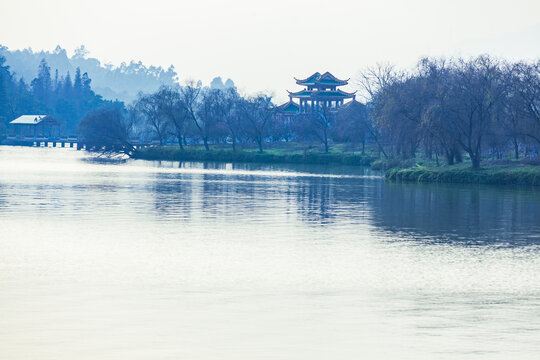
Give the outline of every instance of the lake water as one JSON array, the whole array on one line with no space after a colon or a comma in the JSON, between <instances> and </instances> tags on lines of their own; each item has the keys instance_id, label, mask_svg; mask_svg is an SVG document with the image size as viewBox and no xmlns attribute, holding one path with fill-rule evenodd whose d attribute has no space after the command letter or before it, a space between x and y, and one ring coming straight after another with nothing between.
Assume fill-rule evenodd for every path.
<instances>
[{"instance_id":1,"label":"lake water","mask_svg":"<svg viewBox=\"0 0 540 360\"><path fill-rule=\"evenodd\" d=\"M367 170L341 167L244 165L131 161L124 162L94 161L89 154L71 149L0 147L0 360L213 359L540 359L540 189L460 185L391 184Z\"/></svg>"}]
</instances>

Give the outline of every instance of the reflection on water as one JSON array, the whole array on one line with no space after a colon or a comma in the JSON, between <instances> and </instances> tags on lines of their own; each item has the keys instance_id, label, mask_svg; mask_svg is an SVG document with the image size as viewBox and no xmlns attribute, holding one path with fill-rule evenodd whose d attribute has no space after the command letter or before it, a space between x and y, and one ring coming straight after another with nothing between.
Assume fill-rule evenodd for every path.
<instances>
[{"instance_id":1,"label":"reflection on water","mask_svg":"<svg viewBox=\"0 0 540 360\"><path fill-rule=\"evenodd\" d=\"M120 161L98 161L72 149L0 148L0 358L11 359L309 359L348 358L418 359L495 358L537 359L540 349L540 220L540 190L531 188L449 185L392 184L366 169L344 167Z\"/></svg>"},{"instance_id":2,"label":"reflection on water","mask_svg":"<svg viewBox=\"0 0 540 360\"><path fill-rule=\"evenodd\" d=\"M374 225L392 232L416 234L415 240L426 241L437 241L447 243L461 243L465 245L484 244L515 246L540 244L540 189L492 186L446 185L387 184L373 203Z\"/></svg>"}]
</instances>

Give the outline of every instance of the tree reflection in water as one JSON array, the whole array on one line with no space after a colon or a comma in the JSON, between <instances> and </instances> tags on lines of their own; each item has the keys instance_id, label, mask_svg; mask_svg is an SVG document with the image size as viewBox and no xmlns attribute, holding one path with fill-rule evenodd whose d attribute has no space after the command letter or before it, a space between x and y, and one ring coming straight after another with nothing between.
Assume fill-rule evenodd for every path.
<instances>
[{"instance_id":1,"label":"tree reflection in water","mask_svg":"<svg viewBox=\"0 0 540 360\"><path fill-rule=\"evenodd\" d=\"M351 177L308 176L310 167L287 166L211 164L180 164L176 166L203 170L199 172L177 173L157 173L152 186L156 209L161 215L187 219L195 215L210 221L224 218L233 221L268 221L277 216L294 216L305 223L316 226L339 226L343 224L370 224L376 232L389 232L395 234L389 238L429 242L446 242L464 245L479 245L484 243L504 245L540 244L540 189L491 186L461 185L399 184L385 182L382 178L369 176L367 172L358 172ZM271 171L291 171L291 176L282 173L273 177ZM321 169L313 168L312 175ZM341 174L347 170L340 168ZM226 170L243 170L237 172Z\"/></svg>"}]
</instances>

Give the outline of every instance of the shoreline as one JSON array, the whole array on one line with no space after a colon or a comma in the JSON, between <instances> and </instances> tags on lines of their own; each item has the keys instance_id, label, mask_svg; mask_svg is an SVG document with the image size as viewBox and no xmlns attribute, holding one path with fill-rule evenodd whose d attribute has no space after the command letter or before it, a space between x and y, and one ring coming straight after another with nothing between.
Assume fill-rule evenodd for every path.
<instances>
[{"instance_id":1,"label":"shoreline","mask_svg":"<svg viewBox=\"0 0 540 360\"><path fill-rule=\"evenodd\" d=\"M405 168L394 168L390 169L385 172L385 178L390 181L397 182L438 183L471 184L506 185L519 185L540 186L540 166L536 165L517 164L495 165L487 163L483 165L480 169L474 170L470 164L462 164L449 166L433 167L425 167L421 166Z\"/></svg>"},{"instance_id":2,"label":"shoreline","mask_svg":"<svg viewBox=\"0 0 540 360\"><path fill-rule=\"evenodd\" d=\"M189 148L182 150L175 146L139 148L130 157L137 159L154 161L158 160L169 161L201 161L245 163L342 165L369 167L373 170L382 170L387 181L398 182L437 183L472 184L511 185L519 185L540 186L540 166L520 163L496 164L485 162L480 169L474 170L471 165L465 163L448 166L411 166L410 162L406 165L374 158L372 155L349 151L337 151L326 153L319 150L293 150L285 148L270 148L261 153L254 149L212 149L208 151L201 148ZM395 165L389 169L389 165Z\"/></svg>"},{"instance_id":3,"label":"shoreline","mask_svg":"<svg viewBox=\"0 0 540 360\"><path fill-rule=\"evenodd\" d=\"M213 149L207 151L203 149L189 149L181 150L176 147L150 147L135 150L131 157L135 159L148 160L181 161L202 161L225 162L251 163L294 164L328 164L343 165L364 166L369 167L372 163L374 159L370 156L366 154L347 152L336 153L334 152L326 153L314 150L306 151L283 151L283 149L268 149L261 153L255 150L251 150Z\"/></svg>"},{"instance_id":4,"label":"shoreline","mask_svg":"<svg viewBox=\"0 0 540 360\"><path fill-rule=\"evenodd\" d=\"M234 151L229 148L215 148L208 151L200 147L189 147L183 150L176 146L159 146L136 149L129 157L135 159L153 161L180 161L274 164L336 165L367 167L375 171L381 171L385 179L392 182L417 183L473 184L501 185L540 186L540 165L515 161L509 161L503 164L484 161L481 168L476 170L468 163L452 165L435 166L430 162L422 166L423 160L414 166L409 160L384 160L366 153L342 150L336 148L327 153L317 149L294 149L283 147L267 148L262 154L255 149L238 149Z\"/></svg>"}]
</instances>

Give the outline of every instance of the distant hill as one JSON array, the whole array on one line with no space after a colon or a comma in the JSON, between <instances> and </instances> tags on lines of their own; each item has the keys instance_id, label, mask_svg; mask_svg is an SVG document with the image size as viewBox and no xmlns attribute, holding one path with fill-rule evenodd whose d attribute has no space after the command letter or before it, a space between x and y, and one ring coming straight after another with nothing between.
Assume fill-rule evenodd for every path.
<instances>
[{"instance_id":1,"label":"distant hill","mask_svg":"<svg viewBox=\"0 0 540 360\"><path fill-rule=\"evenodd\" d=\"M152 92L156 90L162 85L172 85L177 84L178 76L172 64L168 69L152 66L147 67L141 62L132 61L128 64L122 63L119 67L108 64L103 64L96 58L88 57L88 52L83 45L76 50L73 56L69 57L65 49L58 46L53 52L45 51L35 52L31 49L17 50L10 50L6 47L0 45L0 56L4 56L9 67L16 79L22 78L28 83L37 76L38 68L41 60L45 59L51 69L58 69L59 74L64 74L68 72L73 76L78 66L82 73L87 73L92 80L92 89L106 99L123 101L128 103L135 99L138 92Z\"/></svg>"},{"instance_id":2,"label":"distant hill","mask_svg":"<svg viewBox=\"0 0 540 360\"><path fill-rule=\"evenodd\" d=\"M234 83L231 79L227 79L224 84L222 78L218 76L218 77L213 78L213 79L210 84L210 88L214 89L223 90L229 88L234 88L236 87Z\"/></svg>"}]
</instances>

